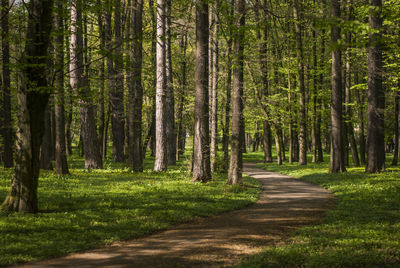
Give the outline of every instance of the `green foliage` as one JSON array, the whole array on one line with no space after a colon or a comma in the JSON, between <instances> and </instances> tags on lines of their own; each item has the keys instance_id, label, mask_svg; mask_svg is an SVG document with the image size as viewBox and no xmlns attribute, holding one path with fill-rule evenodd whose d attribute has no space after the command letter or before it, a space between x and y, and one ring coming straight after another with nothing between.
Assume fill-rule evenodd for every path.
<instances>
[{"instance_id":1,"label":"green foliage","mask_svg":"<svg viewBox=\"0 0 400 268\"><path fill-rule=\"evenodd\" d=\"M258 165L268 170L287 174L312 183L321 185L334 193L337 198L337 204L336 208L328 212L324 221L318 225L302 228L295 232L285 246L268 247L265 251L260 254L252 256L244 261L239 267L398 267L400 260L400 205L400 170L396 168L390 168L383 174L366 174L363 168L348 168L348 173L338 174L328 174L329 159L327 157L324 163L312 164L305 166L285 163L278 167L275 163ZM253 154L253 159L258 156ZM259 154L257 159L262 159Z\"/></svg>"},{"instance_id":2,"label":"green foliage","mask_svg":"<svg viewBox=\"0 0 400 268\"><path fill-rule=\"evenodd\" d=\"M226 175L214 174L214 180L205 184L191 183L191 177L185 168L177 166L164 173L156 173L151 170L152 162L147 160L144 173L134 173L122 165L106 164L106 170L82 170L83 160L79 158L70 159L71 175L59 176L51 172L42 171L39 181L39 213L34 215L28 214L18 214L0 215L0 266L64 255L73 252L111 243L115 241L144 236L166 228L171 225L188 221L197 217L203 217L229 210L241 208L257 200L259 194L258 181L249 177L245 177L245 186L238 188L226 185ZM3 200L8 190L12 170L0 169L0 199Z\"/></svg>"}]
</instances>

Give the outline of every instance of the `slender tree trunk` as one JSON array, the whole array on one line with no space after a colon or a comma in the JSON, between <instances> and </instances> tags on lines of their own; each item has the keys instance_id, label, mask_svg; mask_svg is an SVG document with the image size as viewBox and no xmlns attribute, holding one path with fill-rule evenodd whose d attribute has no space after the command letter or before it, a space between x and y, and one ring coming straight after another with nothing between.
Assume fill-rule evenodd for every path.
<instances>
[{"instance_id":1,"label":"slender tree trunk","mask_svg":"<svg viewBox=\"0 0 400 268\"><path fill-rule=\"evenodd\" d=\"M10 62L9 27L9 0L1 0L0 16L1 20L1 27L2 55L2 86L3 90L2 95L3 98L2 103L2 112L3 118L2 122L1 133L3 137L3 148L4 152L3 156L4 166L5 168L9 168L13 166L13 131L12 127L11 106L10 83Z\"/></svg>"},{"instance_id":2,"label":"slender tree trunk","mask_svg":"<svg viewBox=\"0 0 400 268\"><path fill-rule=\"evenodd\" d=\"M306 95L304 77L304 63L302 35L302 21L298 0L294 0L294 17L295 23L296 47L298 66L298 77L300 94L299 103L300 112L299 121L299 165L307 165L307 136L306 113Z\"/></svg>"},{"instance_id":3,"label":"slender tree trunk","mask_svg":"<svg viewBox=\"0 0 400 268\"><path fill-rule=\"evenodd\" d=\"M317 75L316 73L318 69L317 54L317 48L316 43L317 45L316 33L315 29L316 25L315 18L313 21L312 39L313 41L312 47L313 71L312 77L313 81L313 94L312 98L313 100L313 104L312 109L313 107L312 120L312 163L318 162L317 161L318 156L317 141L317 113L319 112L317 108L318 104L318 92L317 79ZM313 0L313 1L314 6L316 2L317 1Z\"/></svg>"},{"instance_id":4,"label":"slender tree trunk","mask_svg":"<svg viewBox=\"0 0 400 268\"><path fill-rule=\"evenodd\" d=\"M43 135L44 123L44 115L50 94L47 87L46 72L46 63L52 23L52 15L53 1L49 0L31 0L28 7L28 15L27 34L24 56L22 67L22 84L18 91L18 97L19 107L17 139L16 158L16 164L10 190L2 206L2 210L9 211L34 213L38 211L37 193L39 172L39 153Z\"/></svg>"},{"instance_id":5,"label":"slender tree trunk","mask_svg":"<svg viewBox=\"0 0 400 268\"><path fill-rule=\"evenodd\" d=\"M166 47L165 43L166 39L165 24L165 0L157 0L157 38L156 51L157 63L156 68L157 72L156 97L156 119L155 123L156 133L156 151L154 167L154 171L165 171L167 168L167 148L166 125L166 107L165 109L166 97Z\"/></svg>"},{"instance_id":6,"label":"slender tree trunk","mask_svg":"<svg viewBox=\"0 0 400 268\"><path fill-rule=\"evenodd\" d=\"M245 23L245 12L246 4L245 0L235 0L235 14L236 24L234 38L234 51L233 88L232 111L232 133L231 150L230 167L228 181L227 183L233 185L242 183L242 159L243 147L244 125L243 105L244 59L244 41L245 33L244 29Z\"/></svg>"},{"instance_id":7,"label":"slender tree trunk","mask_svg":"<svg viewBox=\"0 0 400 268\"><path fill-rule=\"evenodd\" d=\"M394 118L395 116L394 125L394 148L393 155L392 166L397 166L398 162L399 152L399 123L400 117L399 106L400 96L399 92L395 92L395 105ZM399 80L399 84L400 86L400 82Z\"/></svg>"},{"instance_id":8,"label":"slender tree trunk","mask_svg":"<svg viewBox=\"0 0 400 268\"><path fill-rule=\"evenodd\" d=\"M316 136L317 158L317 162L323 162L323 153L321 133L322 113L321 111L323 106L322 105L322 100L323 99L319 98L317 99L318 105L317 113L316 126L316 132L315 136ZM319 64L320 69L323 70L325 66L325 31L323 30L321 34L321 52L320 50L321 59ZM321 72L319 76L319 90L323 90L324 86L324 74L321 70Z\"/></svg>"},{"instance_id":9,"label":"slender tree trunk","mask_svg":"<svg viewBox=\"0 0 400 268\"><path fill-rule=\"evenodd\" d=\"M179 102L177 113L177 117L178 121L177 126L177 153L176 158L178 161L180 155L184 154L184 141L186 138L185 132L183 126L183 113L185 98L186 89L187 83L186 78L187 80L187 62L186 58L187 42L187 29L181 39L180 46L182 51L181 66L181 72L182 78L180 82L180 91L178 92Z\"/></svg>"},{"instance_id":10,"label":"slender tree trunk","mask_svg":"<svg viewBox=\"0 0 400 268\"><path fill-rule=\"evenodd\" d=\"M60 30L56 35L55 56L56 75L55 80L55 148L56 172L59 174L68 174L69 172L67 163L66 152L65 126L64 91L64 36L63 32L64 26L63 5L63 1L58 1L56 5L57 9L57 16L55 22L55 28Z\"/></svg>"},{"instance_id":11,"label":"slender tree trunk","mask_svg":"<svg viewBox=\"0 0 400 268\"><path fill-rule=\"evenodd\" d=\"M172 69L171 39L171 0L166 0L165 30L166 38L165 46L166 60L166 73L165 112L165 121L167 149L167 159L168 165L176 165L176 144L175 121L175 112L174 108L175 104L174 97L173 78Z\"/></svg>"},{"instance_id":12,"label":"slender tree trunk","mask_svg":"<svg viewBox=\"0 0 400 268\"><path fill-rule=\"evenodd\" d=\"M208 1L204 0L196 0L196 56L195 79L195 96L194 119L194 131L193 154L193 181L197 181L206 182L211 180L210 154L209 133L209 114L208 77L209 73L208 66L208 40L209 36L208 13Z\"/></svg>"},{"instance_id":13,"label":"slender tree trunk","mask_svg":"<svg viewBox=\"0 0 400 268\"><path fill-rule=\"evenodd\" d=\"M382 60L382 33L381 35L383 21L382 16L382 0L369 0L370 9L369 22L372 31L369 36L368 63L368 88L367 135L367 158L366 173L378 173L385 169L384 126L385 93L382 84L383 61Z\"/></svg>"},{"instance_id":14,"label":"slender tree trunk","mask_svg":"<svg viewBox=\"0 0 400 268\"><path fill-rule=\"evenodd\" d=\"M226 92L225 115L225 121L223 135L223 140L224 162L224 169L226 173L228 173L229 165L229 142L230 116L231 95L232 85L232 31L230 28L229 32L229 36L227 42L227 67L226 65L227 71ZM234 0L231 0L230 6L230 10L228 14L230 18L233 18L234 8Z\"/></svg>"},{"instance_id":15,"label":"slender tree trunk","mask_svg":"<svg viewBox=\"0 0 400 268\"><path fill-rule=\"evenodd\" d=\"M134 171L143 171L142 132L142 107L143 99L142 78L141 74L142 70L142 16L143 4L142 0L133 0L132 11L132 30L133 44L131 52L131 82L129 86L129 98L128 107L129 113L128 117L129 133L129 144L130 148L129 151L131 164Z\"/></svg>"},{"instance_id":16,"label":"slender tree trunk","mask_svg":"<svg viewBox=\"0 0 400 268\"><path fill-rule=\"evenodd\" d=\"M101 155L105 158L104 152L105 148L103 146L104 133L105 123L105 78L106 80L105 73L105 61L104 56L99 62L99 96L97 109L98 119L98 136L101 143L100 150ZM101 9L99 9L98 18L98 23L100 39L100 50L105 51L105 32L104 26L103 13ZM101 0L97 0L97 6L102 7Z\"/></svg>"},{"instance_id":17,"label":"slender tree trunk","mask_svg":"<svg viewBox=\"0 0 400 268\"><path fill-rule=\"evenodd\" d=\"M342 69L341 52L338 46L337 48L341 30L336 22L332 27L331 34L333 51L332 52L332 83L331 106L331 118L332 122L331 133L331 151L330 172L334 173L337 172L345 172L346 170L343 157L342 130ZM331 0L331 7L332 17L335 21L340 19L340 4L339 0Z\"/></svg>"},{"instance_id":18,"label":"slender tree trunk","mask_svg":"<svg viewBox=\"0 0 400 268\"><path fill-rule=\"evenodd\" d=\"M84 150L85 164L85 169L97 169L102 168L102 162L97 135L97 132L94 115L94 106L89 96L90 94L90 87L89 89L87 78L84 74L83 54L82 53L83 47L82 24L82 11L83 5L82 0L73 0L71 7L71 35L70 58L71 56L70 65L70 84L76 95L79 99L82 136Z\"/></svg>"},{"instance_id":19,"label":"slender tree trunk","mask_svg":"<svg viewBox=\"0 0 400 268\"><path fill-rule=\"evenodd\" d=\"M109 74L110 84L109 91L110 89L110 101L112 113L111 120L113 144L113 157L114 162L124 162L125 158L124 153L125 131L124 114L124 89L123 66L122 41L121 24L121 0L114 0L115 9L114 10L114 30L115 42L111 42L111 35L108 39L110 45L114 44L115 47L107 51L113 55L109 55L109 57L113 57L113 61L110 62L110 64L114 63L114 67ZM112 26L106 26L110 29Z\"/></svg>"},{"instance_id":20,"label":"slender tree trunk","mask_svg":"<svg viewBox=\"0 0 400 268\"><path fill-rule=\"evenodd\" d=\"M213 56L212 57L212 77L211 100L212 100L211 105L211 142L210 146L211 162L211 171L214 172L216 168L215 166L217 150L218 150L217 136L218 114L218 87L219 65L219 42L218 38L219 30L219 21L218 16L219 4L219 0L217 0L214 6L215 12L211 14L214 16L213 35L212 42L213 46L212 51Z\"/></svg>"}]
</instances>

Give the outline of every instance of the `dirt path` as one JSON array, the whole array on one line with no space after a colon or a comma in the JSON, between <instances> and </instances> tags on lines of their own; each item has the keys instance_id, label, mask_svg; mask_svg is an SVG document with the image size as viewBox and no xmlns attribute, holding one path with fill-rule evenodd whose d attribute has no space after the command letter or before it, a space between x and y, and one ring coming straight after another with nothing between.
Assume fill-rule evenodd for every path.
<instances>
[{"instance_id":1,"label":"dirt path","mask_svg":"<svg viewBox=\"0 0 400 268\"><path fill-rule=\"evenodd\" d=\"M244 169L245 173L258 179L262 182L263 191L257 203L244 209L226 213L213 217L201 219L193 223L183 224L166 231L147 237L135 240L113 244L112 246L69 255L63 258L53 259L23 266L24 267L153 267L229 267L238 263L240 259L247 255L259 252L267 245L277 244L282 242L290 232L302 226L320 220L323 216L324 211L332 207L334 203L334 198L332 194L323 188L282 175L258 169L254 164L245 164Z\"/></svg>"}]
</instances>

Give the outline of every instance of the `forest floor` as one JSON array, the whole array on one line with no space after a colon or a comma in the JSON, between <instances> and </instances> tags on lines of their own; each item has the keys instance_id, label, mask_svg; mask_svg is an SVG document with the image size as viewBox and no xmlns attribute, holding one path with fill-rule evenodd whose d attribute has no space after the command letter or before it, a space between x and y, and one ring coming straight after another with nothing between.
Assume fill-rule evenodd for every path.
<instances>
[{"instance_id":1,"label":"forest floor","mask_svg":"<svg viewBox=\"0 0 400 268\"><path fill-rule=\"evenodd\" d=\"M244 166L245 173L261 181L263 191L257 203L243 209L225 213L215 216L199 219L193 222L174 226L165 231L146 237L129 241L115 243L106 247L69 255L65 257L27 264L19 267L93 267L97 266L106 267L226 267L233 266L239 263L241 259L249 255L261 252L266 246L283 244L292 232L300 227L321 221L326 211L334 207L336 200L328 190L316 185L294 179L288 176L266 171L256 167L255 163L249 163Z\"/></svg>"}]
</instances>

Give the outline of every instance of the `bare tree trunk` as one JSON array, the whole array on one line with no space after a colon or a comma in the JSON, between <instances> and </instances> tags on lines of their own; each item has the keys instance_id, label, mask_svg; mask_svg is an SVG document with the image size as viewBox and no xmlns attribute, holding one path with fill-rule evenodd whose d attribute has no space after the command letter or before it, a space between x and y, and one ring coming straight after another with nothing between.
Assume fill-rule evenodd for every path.
<instances>
[{"instance_id":1,"label":"bare tree trunk","mask_svg":"<svg viewBox=\"0 0 400 268\"><path fill-rule=\"evenodd\" d=\"M128 108L129 112L128 116L129 134L129 158L134 171L143 171L142 132L142 107L143 99L142 78L141 74L142 70L142 16L143 4L142 0L133 0L132 11L132 32L133 44L131 52L131 82L129 86L129 97Z\"/></svg>"},{"instance_id":2,"label":"bare tree trunk","mask_svg":"<svg viewBox=\"0 0 400 268\"><path fill-rule=\"evenodd\" d=\"M53 170L53 166L51 160L51 142L52 144L51 135L52 137L51 128L51 110L48 104L45 111L44 122L44 129L43 140L40 149L40 168L46 170Z\"/></svg>"},{"instance_id":3,"label":"bare tree trunk","mask_svg":"<svg viewBox=\"0 0 400 268\"><path fill-rule=\"evenodd\" d=\"M232 133L231 150L230 167L228 181L227 183L233 185L242 183L242 164L243 142L244 131L243 98L244 50L244 33L246 4L245 0L236 0L235 3L236 31L234 37L234 53L233 86L232 113Z\"/></svg>"},{"instance_id":4,"label":"bare tree trunk","mask_svg":"<svg viewBox=\"0 0 400 268\"><path fill-rule=\"evenodd\" d=\"M193 181L197 181L206 182L211 180L210 153L209 134L209 117L208 74L208 44L209 33L208 16L208 1L204 0L196 0L196 57L195 80L195 96L194 119L194 131L193 154Z\"/></svg>"},{"instance_id":5,"label":"bare tree trunk","mask_svg":"<svg viewBox=\"0 0 400 268\"><path fill-rule=\"evenodd\" d=\"M156 68L157 72L156 97L156 119L155 123L156 135L155 139L156 141L156 151L154 167L154 171L165 171L167 168L167 153L166 120L165 102L166 96L166 48L165 43L166 39L165 24L165 0L157 0L157 38L156 51L157 63Z\"/></svg>"},{"instance_id":6,"label":"bare tree trunk","mask_svg":"<svg viewBox=\"0 0 400 268\"><path fill-rule=\"evenodd\" d=\"M98 136L101 143L100 150L101 155L105 158L104 152L105 148L103 146L104 133L105 123L105 82L106 77L105 76L105 61L104 56L99 62L99 96L97 109L98 119ZM102 9L99 9L98 18L98 23L100 39L100 50L105 52L105 33ZM101 0L97 0L97 5L101 8Z\"/></svg>"},{"instance_id":7,"label":"bare tree trunk","mask_svg":"<svg viewBox=\"0 0 400 268\"><path fill-rule=\"evenodd\" d=\"M394 150L393 155L392 166L397 166L398 162L399 152L399 123L400 117L399 106L400 96L399 92L395 92L395 109L394 114L395 120L394 129L395 127L394 140ZM399 84L400 86L400 82L399 80Z\"/></svg>"},{"instance_id":8,"label":"bare tree trunk","mask_svg":"<svg viewBox=\"0 0 400 268\"><path fill-rule=\"evenodd\" d=\"M226 65L227 71L226 92L225 115L225 121L223 135L223 140L224 162L224 169L227 174L229 167L229 142L230 116L231 95L232 85L232 31L230 28L229 32L229 36L227 42L227 67ZM231 0L230 6L230 10L228 12L229 17L233 19L234 7L234 0Z\"/></svg>"},{"instance_id":9,"label":"bare tree trunk","mask_svg":"<svg viewBox=\"0 0 400 268\"><path fill-rule=\"evenodd\" d=\"M82 0L73 0L71 7L71 35L70 58L71 56L70 65L70 84L76 95L79 99L81 124L85 161L85 169L99 169L103 167L102 162L97 135L97 132L94 115L94 106L89 96L90 94L90 89L88 85L87 77L84 75L83 52L82 20L82 9L83 7Z\"/></svg>"},{"instance_id":10,"label":"bare tree trunk","mask_svg":"<svg viewBox=\"0 0 400 268\"><path fill-rule=\"evenodd\" d=\"M55 142L55 149L56 171L59 174L68 174L69 172L67 163L66 152L65 125L64 97L64 35L62 31L58 32L56 37L55 54L55 64L56 68L55 87L55 135L56 133ZM63 2L59 0L56 5L57 9L57 16L55 22L55 29L64 29Z\"/></svg>"},{"instance_id":11,"label":"bare tree trunk","mask_svg":"<svg viewBox=\"0 0 400 268\"><path fill-rule=\"evenodd\" d=\"M3 111L2 126L0 130L3 137L3 148L4 152L3 156L4 166L6 168L11 168L13 165L13 132L12 125L11 108L10 81L10 58L9 35L9 0L1 0L1 7L0 11L1 25L2 57L2 88L3 90L2 95L3 99L2 101Z\"/></svg>"},{"instance_id":12,"label":"bare tree trunk","mask_svg":"<svg viewBox=\"0 0 400 268\"><path fill-rule=\"evenodd\" d=\"M337 46L340 36L341 28L334 24L331 31L332 45L334 48L332 52L332 87L331 104L331 118L332 122L331 133L331 152L330 171L331 173L340 172L345 172L346 170L343 157L342 126L342 69L341 52ZM336 20L340 20L340 4L339 0L332 0L331 5L332 19Z\"/></svg>"},{"instance_id":13,"label":"bare tree trunk","mask_svg":"<svg viewBox=\"0 0 400 268\"><path fill-rule=\"evenodd\" d=\"M124 162L125 158L124 153L124 143L125 139L124 124L124 104L123 97L124 99L123 66L122 44L121 21L121 0L114 0L115 9L114 10L114 29L115 43L111 41L111 18L111 14L107 14L109 21L107 24L108 31L106 31L108 36L107 40L108 42L109 48L107 52L110 53L108 58L110 61L107 67L111 67L109 73L109 78L110 102L112 114L111 119L113 146L113 158L114 162ZM111 12L112 8L108 8L108 12ZM115 65L111 68L112 63ZM111 56L113 60L109 59Z\"/></svg>"},{"instance_id":14,"label":"bare tree trunk","mask_svg":"<svg viewBox=\"0 0 400 268\"><path fill-rule=\"evenodd\" d=\"M214 6L214 13L211 15L214 17L213 34L212 42L213 46L212 51L213 56L212 57L212 77L211 100L212 100L211 105L211 142L210 146L211 162L211 171L214 172L216 167L215 166L217 150L218 150L217 136L218 114L218 87L219 65L219 42L218 38L219 30L219 20L218 16L219 6L219 0L217 0Z\"/></svg>"},{"instance_id":15,"label":"bare tree trunk","mask_svg":"<svg viewBox=\"0 0 400 268\"><path fill-rule=\"evenodd\" d=\"M370 9L369 22L370 28L374 30L369 36L368 63L368 92L367 131L367 158L366 173L378 173L385 169L384 128L385 95L382 83L383 62L382 59L382 33L381 35L383 21L382 16L382 0L369 0Z\"/></svg>"},{"instance_id":16,"label":"bare tree trunk","mask_svg":"<svg viewBox=\"0 0 400 268\"><path fill-rule=\"evenodd\" d=\"M165 50L166 54L166 89L165 96L166 94L165 103L165 122L167 145L167 159L168 165L176 165L176 144L175 121L175 109L173 81L172 67L171 44L171 0L166 0L165 34L166 34Z\"/></svg>"},{"instance_id":17,"label":"bare tree trunk","mask_svg":"<svg viewBox=\"0 0 400 268\"><path fill-rule=\"evenodd\" d=\"M296 21L295 26L296 43L296 47L298 66L298 77L300 94L299 103L300 110L299 123L299 165L307 165L307 135L306 112L306 95L304 77L304 62L302 36L302 25L301 10L299 6L298 0L294 0L294 20Z\"/></svg>"},{"instance_id":18,"label":"bare tree trunk","mask_svg":"<svg viewBox=\"0 0 400 268\"><path fill-rule=\"evenodd\" d=\"M40 172L39 153L42 140L44 125L44 114L49 98L49 90L47 90L46 69L46 65L52 22L52 15L53 1L49 0L31 0L28 7L27 41L25 45L24 61L22 65L22 84L18 91L18 97L19 107L16 156L15 168L10 190L1 208L6 211L23 212L34 213L38 211L37 193L39 172Z\"/></svg>"},{"instance_id":19,"label":"bare tree trunk","mask_svg":"<svg viewBox=\"0 0 400 268\"><path fill-rule=\"evenodd\" d=\"M178 93L179 103L177 113L177 121L178 119L177 128L177 142L176 146L177 152L176 158L178 161L179 156L183 154L185 149L184 147L186 136L183 126L183 113L187 83L186 78L187 80L187 62L186 58L187 42L187 29L185 29L185 33L182 36L180 44L180 47L182 51L181 66L181 72L182 78L180 82L180 88Z\"/></svg>"}]
</instances>

